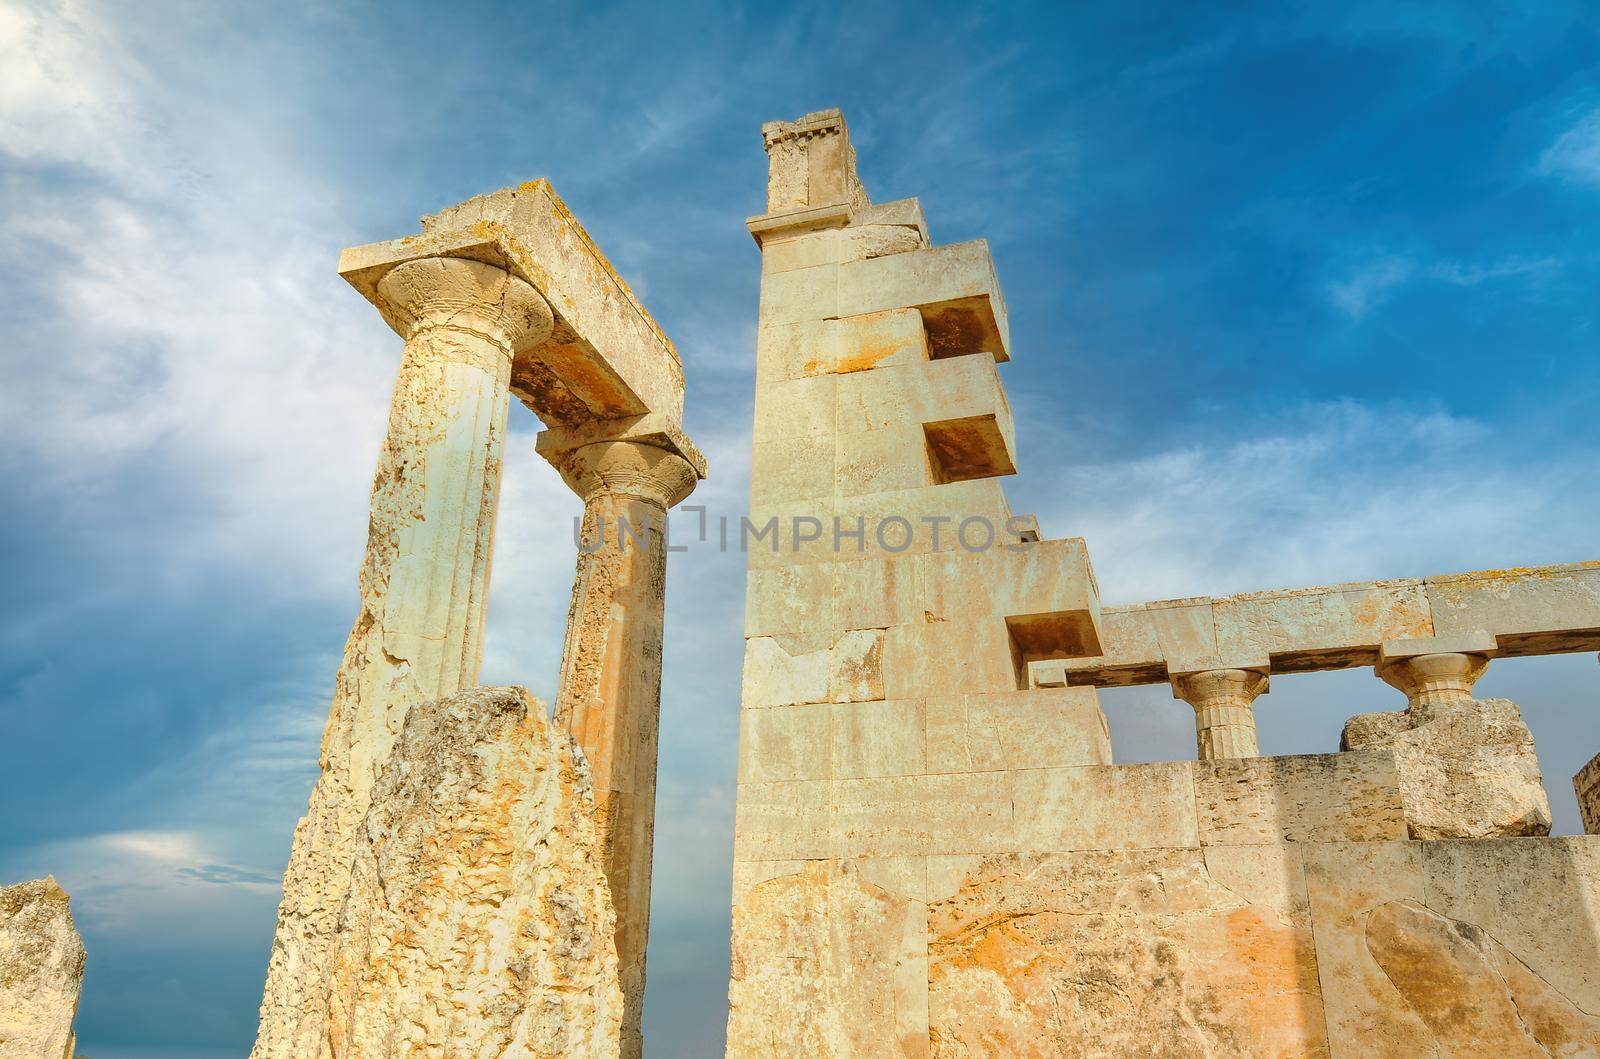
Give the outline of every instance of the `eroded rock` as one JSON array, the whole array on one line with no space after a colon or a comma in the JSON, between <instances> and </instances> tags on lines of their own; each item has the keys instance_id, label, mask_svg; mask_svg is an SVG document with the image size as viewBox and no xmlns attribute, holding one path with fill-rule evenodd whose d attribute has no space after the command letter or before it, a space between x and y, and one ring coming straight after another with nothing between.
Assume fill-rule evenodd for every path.
<instances>
[{"instance_id":1,"label":"eroded rock","mask_svg":"<svg viewBox=\"0 0 1600 1059\"><path fill-rule=\"evenodd\" d=\"M1551 814L1530 732L1514 703L1504 699L1485 699L1433 711L1424 722L1408 711L1362 714L1348 720L1341 739L1341 750L1390 749L1394 755L1410 837L1418 839L1480 838L1548 835L1551 825Z\"/></svg>"},{"instance_id":2,"label":"eroded rock","mask_svg":"<svg viewBox=\"0 0 1600 1059\"><path fill-rule=\"evenodd\" d=\"M72 1059L74 1040L72 1024L77 1009L85 963L85 949L71 917L68 895L52 877L0 888L0 1059Z\"/></svg>"},{"instance_id":3,"label":"eroded rock","mask_svg":"<svg viewBox=\"0 0 1600 1059\"><path fill-rule=\"evenodd\" d=\"M614 944L614 920L603 869L587 765L569 737L546 722L544 706L520 688L480 688L412 709L378 784L361 830L331 963L322 1056L332 1059L535 1056L615 1057L619 1052L622 1003Z\"/></svg>"}]
</instances>

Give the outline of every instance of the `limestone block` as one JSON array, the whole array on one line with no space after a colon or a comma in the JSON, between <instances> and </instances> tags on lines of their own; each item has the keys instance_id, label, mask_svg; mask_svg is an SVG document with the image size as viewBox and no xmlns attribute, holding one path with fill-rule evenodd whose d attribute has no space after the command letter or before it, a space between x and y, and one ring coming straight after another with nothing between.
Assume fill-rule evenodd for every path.
<instances>
[{"instance_id":1,"label":"limestone block","mask_svg":"<svg viewBox=\"0 0 1600 1059\"><path fill-rule=\"evenodd\" d=\"M740 724L739 780L744 783L829 778L834 706L823 703L742 710Z\"/></svg>"},{"instance_id":2,"label":"limestone block","mask_svg":"<svg viewBox=\"0 0 1600 1059\"><path fill-rule=\"evenodd\" d=\"M1600 1019L1600 839L1588 835L1553 838L1522 838L1491 842L1469 840L1420 843L1421 865L1428 907L1457 921L1469 923L1490 936L1526 968L1532 969L1553 993ZM1586 1043L1600 1051L1600 1024L1597 1020Z\"/></svg>"},{"instance_id":3,"label":"limestone block","mask_svg":"<svg viewBox=\"0 0 1600 1059\"><path fill-rule=\"evenodd\" d=\"M944 480L936 471L927 436L921 424L903 423L882 429L838 436L836 448L830 453L832 464L828 484L838 497L848 497L931 486Z\"/></svg>"},{"instance_id":4,"label":"limestone block","mask_svg":"<svg viewBox=\"0 0 1600 1059\"><path fill-rule=\"evenodd\" d=\"M883 630L857 630L839 635L831 644L808 649L788 637L755 637L746 641L742 702L746 709L816 703L855 702L884 698L882 659L884 637Z\"/></svg>"},{"instance_id":5,"label":"limestone block","mask_svg":"<svg viewBox=\"0 0 1600 1059\"><path fill-rule=\"evenodd\" d=\"M769 162L768 189L768 214L834 203L847 203L861 210L869 205L868 196L857 175L855 156L842 113L835 107L806 114L793 121L767 121L761 128Z\"/></svg>"},{"instance_id":6,"label":"limestone block","mask_svg":"<svg viewBox=\"0 0 1600 1059\"><path fill-rule=\"evenodd\" d=\"M834 856L836 849L834 834L834 780L820 779L764 783L746 782L739 784L736 801L734 854L736 861L808 860Z\"/></svg>"},{"instance_id":7,"label":"limestone block","mask_svg":"<svg viewBox=\"0 0 1600 1059\"><path fill-rule=\"evenodd\" d=\"M1434 711L1431 720L1419 724L1415 713L1360 715L1347 723L1341 745L1348 750L1388 749L1393 754L1410 835L1415 839L1475 838L1549 834L1551 816L1531 735L1514 703L1494 698Z\"/></svg>"},{"instance_id":8,"label":"limestone block","mask_svg":"<svg viewBox=\"0 0 1600 1059\"><path fill-rule=\"evenodd\" d=\"M844 318L836 322L836 359L826 369L842 375L875 369L927 363L930 359L927 337L921 314L916 309L900 308Z\"/></svg>"},{"instance_id":9,"label":"limestone block","mask_svg":"<svg viewBox=\"0 0 1600 1059\"><path fill-rule=\"evenodd\" d=\"M918 197L910 197L888 202L872 204L858 211L854 222L862 225L875 224L897 225L913 228L920 234L923 246L929 245L928 225Z\"/></svg>"},{"instance_id":10,"label":"limestone block","mask_svg":"<svg viewBox=\"0 0 1600 1059\"><path fill-rule=\"evenodd\" d=\"M834 370L839 342L840 322L832 319L779 324L761 321L756 333L756 380L758 389L772 383L831 374Z\"/></svg>"},{"instance_id":11,"label":"limestone block","mask_svg":"<svg viewBox=\"0 0 1600 1059\"><path fill-rule=\"evenodd\" d=\"M1112 764L1109 729L1093 688L1065 688L970 695L937 696L927 700L927 771L931 773L993 771Z\"/></svg>"},{"instance_id":12,"label":"limestone block","mask_svg":"<svg viewBox=\"0 0 1600 1059\"><path fill-rule=\"evenodd\" d=\"M1576 775L1573 780L1585 832L1592 835L1600 835L1600 755L1596 755Z\"/></svg>"},{"instance_id":13,"label":"limestone block","mask_svg":"<svg viewBox=\"0 0 1600 1059\"><path fill-rule=\"evenodd\" d=\"M884 777L836 780L833 789L834 807L832 855L843 857L908 856L993 852L1015 847L1016 821L1012 780L1021 773L994 773Z\"/></svg>"},{"instance_id":14,"label":"limestone block","mask_svg":"<svg viewBox=\"0 0 1600 1059\"><path fill-rule=\"evenodd\" d=\"M1596 991L1600 962L1594 917L1599 849L1588 839L1524 839L1487 842L1317 844L1303 848L1333 1058L1379 1055L1501 1055L1538 1057L1592 1055L1600 1044L1600 997Z\"/></svg>"},{"instance_id":15,"label":"limestone block","mask_svg":"<svg viewBox=\"0 0 1600 1059\"><path fill-rule=\"evenodd\" d=\"M816 1057L846 1059L863 1056L927 1056L927 1011L926 906L867 882L855 865L824 861L808 863L800 873L767 880L750 888L734 906L727 1054L731 1057Z\"/></svg>"},{"instance_id":16,"label":"limestone block","mask_svg":"<svg viewBox=\"0 0 1600 1059\"><path fill-rule=\"evenodd\" d=\"M818 315L850 316L914 306L922 312L934 358L986 352L1001 361L1009 359L1009 324L987 241L977 240L840 264L835 288L827 292L834 311Z\"/></svg>"},{"instance_id":17,"label":"limestone block","mask_svg":"<svg viewBox=\"0 0 1600 1059\"><path fill-rule=\"evenodd\" d=\"M835 447L832 438L812 436L774 438L770 440L757 439L753 446L750 500L753 506L832 496L835 490Z\"/></svg>"},{"instance_id":18,"label":"limestone block","mask_svg":"<svg viewBox=\"0 0 1600 1059\"><path fill-rule=\"evenodd\" d=\"M1429 611L1421 580L1397 580L1244 594L1215 600L1212 606L1220 651L1225 655L1259 657L1274 656L1274 672L1292 672L1304 665L1319 669L1338 655L1366 661L1370 646L1386 639L1432 633Z\"/></svg>"},{"instance_id":19,"label":"limestone block","mask_svg":"<svg viewBox=\"0 0 1600 1059\"><path fill-rule=\"evenodd\" d=\"M929 903L929 1022L935 1057L1042 1056L1311 1056L1327 1054L1307 898L1298 862L1246 846L1223 850L1173 849L984 857L952 895Z\"/></svg>"},{"instance_id":20,"label":"limestone block","mask_svg":"<svg viewBox=\"0 0 1600 1059\"><path fill-rule=\"evenodd\" d=\"M775 442L793 439L808 438L830 441L835 436L837 380L831 376L810 376L758 385L757 389L754 436L762 442Z\"/></svg>"},{"instance_id":21,"label":"limestone block","mask_svg":"<svg viewBox=\"0 0 1600 1059\"><path fill-rule=\"evenodd\" d=\"M1004 531L1011 514L1002 489L996 479L984 479L837 498L833 511L846 531L865 533L865 555L876 557L959 550L958 529L970 519L968 537L976 539L985 524L993 527L997 536ZM851 556L857 554L854 540L843 544Z\"/></svg>"},{"instance_id":22,"label":"limestone block","mask_svg":"<svg viewBox=\"0 0 1600 1059\"><path fill-rule=\"evenodd\" d=\"M1063 674L1081 674L1081 678L1100 686L1165 682L1168 672L1156 628L1144 604L1100 607L1100 637L1102 653L1098 656L1063 660L1060 667Z\"/></svg>"},{"instance_id":23,"label":"limestone block","mask_svg":"<svg viewBox=\"0 0 1600 1059\"><path fill-rule=\"evenodd\" d=\"M796 564L826 563L835 561L842 556L834 537L835 516L841 504L832 497L812 497L807 499L768 502L752 506L746 522L736 529L730 523L729 546L745 550L748 569L766 569ZM857 519L851 518L848 525L854 528Z\"/></svg>"},{"instance_id":24,"label":"limestone block","mask_svg":"<svg viewBox=\"0 0 1600 1059\"><path fill-rule=\"evenodd\" d=\"M546 722L544 705L519 688L480 688L412 709L374 793L361 833L331 961L323 1055L355 1057L442 1054L489 1057L508 1054L615 1057L620 1046L622 1001L613 936L615 926L604 870L587 764L569 737Z\"/></svg>"},{"instance_id":25,"label":"limestone block","mask_svg":"<svg viewBox=\"0 0 1600 1059\"><path fill-rule=\"evenodd\" d=\"M790 635L804 640L860 629L878 629L922 619L926 610L921 565L914 556L756 568L747 573L745 636ZM841 557L849 559L852 546L847 540Z\"/></svg>"},{"instance_id":26,"label":"limestone block","mask_svg":"<svg viewBox=\"0 0 1600 1059\"><path fill-rule=\"evenodd\" d=\"M1403 840L1407 834L1399 782L1391 755L1381 752L1214 760L1193 762L1200 842L1205 846L1316 842Z\"/></svg>"},{"instance_id":27,"label":"limestone block","mask_svg":"<svg viewBox=\"0 0 1600 1059\"><path fill-rule=\"evenodd\" d=\"M884 308L899 307L887 305L841 312L840 272L843 268L877 264L870 260L851 266L829 265L763 274L760 291L760 318L763 326L815 322ZM879 260L894 261L908 254Z\"/></svg>"},{"instance_id":28,"label":"limestone block","mask_svg":"<svg viewBox=\"0 0 1600 1059\"><path fill-rule=\"evenodd\" d=\"M734 903L739 903L752 888L767 880L800 873L807 862L803 860L735 860L733 864L731 892Z\"/></svg>"},{"instance_id":29,"label":"limestone block","mask_svg":"<svg viewBox=\"0 0 1600 1059\"><path fill-rule=\"evenodd\" d=\"M746 637L789 635L799 637L829 634L835 627L836 604L831 592L835 574L835 564L803 564L753 568L747 571L746 580L744 633Z\"/></svg>"},{"instance_id":30,"label":"limestone block","mask_svg":"<svg viewBox=\"0 0 1600 1059\"><path fill-rule=\"evenodd\" d=\"M1367 916L1372 908L1391 901L1417 907L1424 899L1418 844L1403 842L1316 843L1302 847L1310 908L1315 927L1315 953L1320 976L1331 1059L1366 1059L1371 1056L1413 1056L1438 1054L1423 1022L1400 998L1384 970L1370 955L1365 940Z\"/></svg>"},{"instance_id":31,"label":"limestone block","mask_svg":"<svg viewBox=\"0 0 1600 1059\"><path fill-rule=\"evenodd\" d=\"M832 707L831 755L832 775L836 778L856 778L923 774L926 770L925 734L927 725L925 704L919 700L888 700L837 704Z\"/></svg>"},{"instance_id":32,"label":"limestone block","mask_svg":"<svg viewBox=\"0 0 1600 1059\"><path fill-rule=\"evenodd\" d=\"M1010 849L1046 852L1092 849L1129 849L1198 846L1195 790L1188 761L1135 765L1027 770L1007 774L1017 802L1016 836Z\"/></svg>"},{"instance_id":33,"label":"limestone block","mask_svg":"<svg viewBox=\"0 0 1600 1059\"><path fill-rule=\"evenodd\" d=\"M948 619L995 615L1004 617L1021 654L1030 659L1095 653L1099 646L1099 599L1083 538L998 545L976 553L960 547L926 556L922 560L932 616ZM963 536L959 523L947 530L960 545Z\"/></svg>"},{"instance_id":34,"label":"limestone block","mask_svg":"<svg viewBox=\"0 0 1600 1059\"><path fill-rule=\"evenodd\" d=\"M1019 689L1020 662L1004 621L993 617L970 620L916 622L887 629L883 639L883 669L885 693L889 698L906 699L965 693L990 693Z\"/></svg>"},{"instance_id":35,"label":"limestone block","mask_svg":"<svg viewBox=\"0 0 1600 1059\"><path fill-rule=\"evenodd\" d=\"M947 359L894 364L840 375L837 380L837 423L840 434L857 433L904 425L920 425L942 421L986 417L997 423L998 438L1008 456L1016 450L1013 417L994 362L984 357L955 357Z\"/></svg>"},{"instance_id":36,"label":"limestone block","mask_svg":"<svg viewBox=\"0 0 1600 1059\"><path fill-rule=\"evenodd\" d=\"M925 578L925 569L916 556L903 557L870 558L834 564L829 567L832 577L830 592L837 604L836 619L842 629L886 628L925 619L928 590Z\"/></svg>"},{"instance_id":37,"label":"limestone block","mask_svg":"<svg viewBox=\"0 0 1600 1059\"><path fill-rule=\"evenodd\" d=\"M78 1005L86 958L82 941L72 920L69 897L53 877L0 887L0 1059L72 1059L74 1052L73 1022Z\"/></svg>"},{"instance_id":38,"label":"limestone block","mask_svg":"<svg viewBox=\"0 0 1600 1059\"><path fill-rule=\"evenodd\" d=\"M1498 637L1507 654L1536 653L1564 650L1593 650L1594 630L1600 629L1600 561L1559 566L1479 572L1426 578L1426 589L1433 615L1434 632L1441 636L1472 634L1482 629Z\"/></svg>"}]
</instances>

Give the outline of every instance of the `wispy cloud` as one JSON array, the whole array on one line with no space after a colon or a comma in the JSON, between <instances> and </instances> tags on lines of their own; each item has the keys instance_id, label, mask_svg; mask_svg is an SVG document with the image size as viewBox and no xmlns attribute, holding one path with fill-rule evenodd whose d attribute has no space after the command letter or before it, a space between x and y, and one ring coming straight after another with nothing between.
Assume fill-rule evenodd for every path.
<instances>
[{"instance_id":1,"label":"wispy cloud","mask_svg":"<svg viewBox=\"0 0 1600 1059\"><path fill-rule=\"evenodd\" d=\"M1486 282L1560 270L1562 262L1553 258L1528 259L1518 256L1510 256L1487 264L1467 263L1450 260L1422 263L1411 257L1400 255L1382 255L1355 268L1346 278L1329 282L1325 289L1330 302L1352 320L1360 321L1384 304L1400 289L1413 282L1431 281L1464 288L1476 287Z\"/></svg>"},{"instance_id":2,"label":"wispy cloud","mask_svg":"<svg viewBox=\"0 0 1600 1059\"><path fill-rule=\"evenodd\" d=\"M1540 156L1537 168L1540 173L1574 183L1600 187L1600 106L1583 115L1571 128L1561 134Z\"/></svg>"}]
</instances>

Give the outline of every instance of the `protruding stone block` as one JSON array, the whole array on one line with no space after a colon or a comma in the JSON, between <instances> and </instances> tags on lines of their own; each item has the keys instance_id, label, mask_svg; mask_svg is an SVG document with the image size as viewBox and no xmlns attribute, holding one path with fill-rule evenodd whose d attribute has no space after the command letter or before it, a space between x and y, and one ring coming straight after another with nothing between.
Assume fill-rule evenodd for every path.
<instances>
[{"instance_id":1,"label":"protruding stone block","mask_svg":"<svg viewBox=\"0 0 1600 1059\"><path fill-rule=\"evenodd\" d=\"M451 1056L541 1055L609 1059L619 1054L623 1012L611 908L587 762L569 737L545 721L545 707L522 688L479 688L411 710L363 822L330 967L327 1023L317 1035L331 1059L427 1053L446 1041Z\"/></svg>"},{"instance_id":2,"label":"protruding stone block","mask_svg":"<svg viewBox=\"0 0 1600 1059\"><path fill-rule=\"evenodd\" d=\"M1549 834L1551 815L1531 735L1514 703L1502 699L1468 700L1423 715L1412 711L1358 715L1347 722L1340 745L1346 750L1391 750L1395 759L1410 836L1419 839L1488 838Z\"/></svg>"},{"instance_id":3,"label":"protruding stone block","mask_svg":"<svg viewBox=\"0 0 1600 1059\"><path fill-rule=\"evenodd\" d=\"M72 1027L79 1001L86 959L83 944L71 917L69 897L52 876L41 880L0 887L0 1059L73 1059L75 1038Z\"/></svg>"},{"instance_id":4,"label":"protruding stone block","mask_svg":"<svg viewBox=\"0 0 1600 1059\"><path fill-rule=\"evenodd\" d=\"M1600 754L1596 754L1574 777L1574 787L1585 832L1592 835L1600 835Z\"/></svg>"}]
</instances>

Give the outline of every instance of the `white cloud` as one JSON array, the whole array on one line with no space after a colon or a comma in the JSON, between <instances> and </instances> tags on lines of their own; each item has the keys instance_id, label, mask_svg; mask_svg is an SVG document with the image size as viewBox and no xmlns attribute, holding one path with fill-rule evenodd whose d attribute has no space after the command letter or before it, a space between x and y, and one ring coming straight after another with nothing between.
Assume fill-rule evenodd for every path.
<instances>
[{"instance_id":1,"label":"white cloud","mask_svg":"<svg viewBox=\"0 0 1600 1059\"><path fill-rule=\"evenodd\" d=\"M1537 168L1540 173L1574 183L1600 186L1600 106L1581 117L1575 125L1560 135L1540 156Z\"/></svg>"},{"instance_id":2,"label":"white cloud","mask_svg":"<svg viewBox=\"0 0 1600 1059\"><path fill-rule=\"evenodd\" d=\"M1401 405L1377 407L1351 401L1297 405L1237 426L1234 439L1064 470L1048 495L1062 498L1056 508L1039 511L1049 532L1086 536L1105 600L1123 602L1582 559L1574 550L1600 515L1600 502L1569 490L1595 455L1578 448L1546 453L1528 467L1506 450L1507 439L1470 419Z\"/></svg>"},{"instance_id":3,"label":"white cloud","mask_svg":"<svg viewBox=\"0 0 1600 1059\"><path fill-rule=\"evenodd\" d=\"M1347 278L1327 283L1327 295L1333 305L1353 320L1359 321L1386 302L1400 288L1415 281L1429 280L1463 288L1475 287L1486 282L1553 271L1562 268L1562 262L1552 258L1529 259L1513 255L1488 264L1478 264L1447 260L1423 264L1408 256L1383 255L1357 267Z\"/></svg>"}]
</instances>

